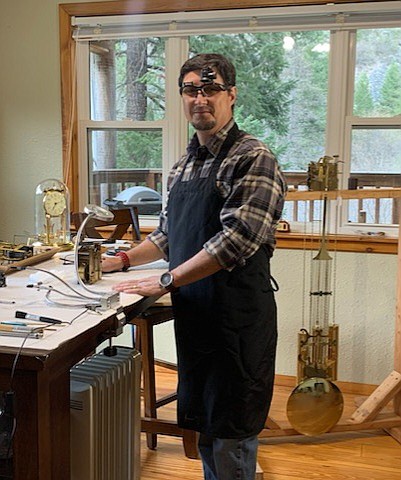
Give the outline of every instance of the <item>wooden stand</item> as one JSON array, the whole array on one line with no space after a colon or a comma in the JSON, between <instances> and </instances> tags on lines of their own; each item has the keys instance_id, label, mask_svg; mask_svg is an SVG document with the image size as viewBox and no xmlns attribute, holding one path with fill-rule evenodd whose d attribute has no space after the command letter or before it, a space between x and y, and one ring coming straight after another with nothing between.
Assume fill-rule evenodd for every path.
<instances>
[{"instance_id":1,"label":"wooden stand","mask_svg":"<svg viewBox=\"0 0 401 480\"><path fill-rule=\"evenodd\" d=\"M329 433L376 429L383 429L401 444L401 211L400 213L398 243L398 262L396 304L395 341L394 370L356 410L351 416L346 423L339 423L332 428ZM344 199L365 198L401 198L401 188L389 189L332 191L326 192L290 192L287 196L286 200L321 200L325 194L330 200L339 197ZM300 435L294 428L281 428L279 424L269 417L264 430L260 433L259 438L281 436ZM393 412L380 414L381 410L393 399Z\"/></svg>"}]
</instances>

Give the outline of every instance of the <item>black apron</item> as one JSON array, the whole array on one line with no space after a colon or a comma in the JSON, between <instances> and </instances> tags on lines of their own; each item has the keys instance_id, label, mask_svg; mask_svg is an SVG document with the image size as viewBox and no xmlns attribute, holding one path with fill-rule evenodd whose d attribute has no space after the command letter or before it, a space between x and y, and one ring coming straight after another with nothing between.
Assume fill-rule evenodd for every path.
<instances>
[{"instance_id":1,"label":"black apron","mask_svg":"<svg viewBox=\"0 0 401 480\"><path fill-rule=\"evenodd\" d=\"M231 272L222 270L204 279L182 287L172 295L178 363L178 423L182 428L191 429L218 438L245 438L257 434L263 429L272 397L276 343L277 339L276 308L273 289L270 281L269 252L262 246L242 267L235 267ZM207 178L196 177L188 181L177 180L170 192L168 206L168 230L170 270L193 256L203 248L203 244L223 228L219 217L224 201L216 186L216 174L221 163L240 133L235 124L213 163L212 170Z\"/></svg>"}]
</instances>

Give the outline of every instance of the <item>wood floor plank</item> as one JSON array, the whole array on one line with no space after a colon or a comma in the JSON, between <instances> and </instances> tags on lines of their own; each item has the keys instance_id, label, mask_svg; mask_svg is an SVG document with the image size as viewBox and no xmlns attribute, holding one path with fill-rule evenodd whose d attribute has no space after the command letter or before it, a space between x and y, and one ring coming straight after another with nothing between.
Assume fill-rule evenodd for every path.
<instances>
[{"instance_id":1,"label":"wood floor plank","mask_svg":"<svg viewBox=\"0 0 401 480\"><path fill-rule=\"evenodd\" d=\"M301 436L266 438L260 440L258 459L265 480L401 480L401 445L393 438L380 430L339 433L331 433L315 437ZM141 480L203 480L201 461L185 458L181 439L158 434L158 448L154 451L147 450L145 436L142 433L141 448L141 465L142 471ZM288 424L286 417L286 402L292 388L286 387L276 387L271 410L272 417L281 425ZM174 390L176 383L176 372L157 367L157 383L158 395L163 396ZM175 402L159 409L158 414L160 418L168 420L175 419ZM355 408L354 397L350 395L344 395L345 402L344 415L351 415Z\"/></svg>"}]
</instances>

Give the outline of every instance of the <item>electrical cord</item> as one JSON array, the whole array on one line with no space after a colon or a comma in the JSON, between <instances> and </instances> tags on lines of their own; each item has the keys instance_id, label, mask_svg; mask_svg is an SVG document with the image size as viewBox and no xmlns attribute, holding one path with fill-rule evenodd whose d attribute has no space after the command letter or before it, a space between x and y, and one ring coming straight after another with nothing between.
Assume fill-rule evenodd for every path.
<instances>
[{"instance_id":1,"label":"electrical cord","mask_svg":"<svg viewBox=\"0 0 401 480\"><path fill-rule=\"evenodd\" d=\"M28 284L26 288L35 288L38 290L43 290L47 291L45 298L46 302L49 304L62 307L80 307L78 308L84 307L88 308L101 306L100 302L89 303L88 300L98 300L98 299L90 297L84 295L80 296L68 294L51 286L46 286L39 282L36 284ZM87 302L83 304L81 303L74 304L68 303L63 303L55 301L50 298L50 294L53 292L74 300L76 302L80 302L84 301Z\"/></svg>"},{"instance_id":2,"label":"electrical cord","mask_svg":"<svg viewBox=\"0 0 401 480\"><path fill-rule=\"evenodd\" d=\"M29 270L38 271L51 275L62 283L69 289L75 293L79 297L93 300L98 298L99 297L96 298L92 296L85 295L77 290L60 277L53 272L41 268L35 267L31 267L27 266L29 267L16 267L20 270L25 270L23 269ZM60 291L59 291L56 293L62 293L60 294L67 295ZM98 292L101 296L104 292ZM94 293L96 292L92 292L90 293ZM52 290L56 291L55 289ZM40 283L39 281L38 284Z\"/></svg>"},{"instance_id":3,"label":"electrical cord","mask_svg":"<svg viewBox=\"0 0 401 480\"><path fill-rule=\"evenodd\" d=\"M51 305L63 308L80 308L84 307L86 310L90 310L95 311L96 309L101 307L101 303L78 303L74 304L66 303L61 302L50 299L50 294L53 292L62 293L57 290L50 288L47 289L50 290L46 293L45 298L46 302ZM71 295L66 295L68 297L80 301L84 299L79 299ZM48 287L42 287L44 288L39 287L38 289L45 289Z\"/></svg>"},{"instance_id":4,"label":"electrical cord","mask_svg":"<svg viewBox=\"0 0 401 480\"><path fill-rule=\"evenodd\" d=\"M23 340L15 356L12 367L10 377L10 384L9 391L13 391L13 382L15 374L16 366L19 358L21 354L26 342L30 336L30 334L44 330L47 326L40 326L35 328L34 329L33 327L31 331L26 333L26 334L23 338Z\"/></svg>"},{"instance_id":5,"label":"electrical cord","mask_svg":"<svg viewBox=\"0 0 401 480\"><path fill-rule=\"evenodd\" d=\"M34 328L24 336L20 346L15 356L11 370L8 391L3 394L3 398L4 406L0 414L1 425L0 436L0 458L8 460L12 457L12 445L17 426L17 422L14 413L14 400L15 392L14 394L13 384L17 363L20 357L26 342L31 334L45 329L46 327L41 326Z\"/></svg>"},{"instance_id":6,"label":"electrical cord","mask_svg":"<svg viewBox=\"0 0 401 480\"><path fill-rule=\"evenodd\" d=\"M65 297L72 299L76 302L79 302L74 306L80 308L84 307L93 310L97 308L101 308L108 304L108 299L119 294L106 292L96 292L86 288L84 289L93 295L90 296L78 291L69 284L63 279L53 272L37 267L25 266L27 267L14 267L18 270L28 270L39 271L50 275L61 282L65 286L75 294L73 296L51 286L46 286L41 282L34 284L28 284L27 287L32 288L36 288L39 290L48 290L45 298L47 303L61 307L69 307L73 309L74 305L55 301L50 299L50 293L57 293ZM83 284L82 280L80 280L79 284ZM99 296L94 296L95 293ZM82 302L85 302L83 306Z\"/></svg>"},{"instance_id":7,"label":"electrical cord","mask_svg":"<svg viewBox=\"0 0 401 480\"><path fill-rule=\"evenodd\" d=\"M63 265L73 265L74 263L74 259L67 258L70 256L74 257L74 254L70 254L63 257L59 257L61 258L59 259L63 261Z\"/></svg>"}]
</instances>

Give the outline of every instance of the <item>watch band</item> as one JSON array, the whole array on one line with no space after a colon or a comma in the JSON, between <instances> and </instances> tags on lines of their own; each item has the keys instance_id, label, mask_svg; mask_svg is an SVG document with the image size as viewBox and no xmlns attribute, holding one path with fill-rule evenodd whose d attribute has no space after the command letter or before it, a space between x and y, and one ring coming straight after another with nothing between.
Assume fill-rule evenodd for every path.
<instances>
[{"instance_id":1,"label":"watch band","mask_svg":"<svg viewBox=\"0 0 401 480\"><path fill-rule=\"evenodd\" d=\"M118 251L115 256L120 257L123 263L123 267L122 270L125 271L127 271L130 267L130 260L127 254L128 253L126 253L122 251Z\"/></svg>"}]
</instances>

